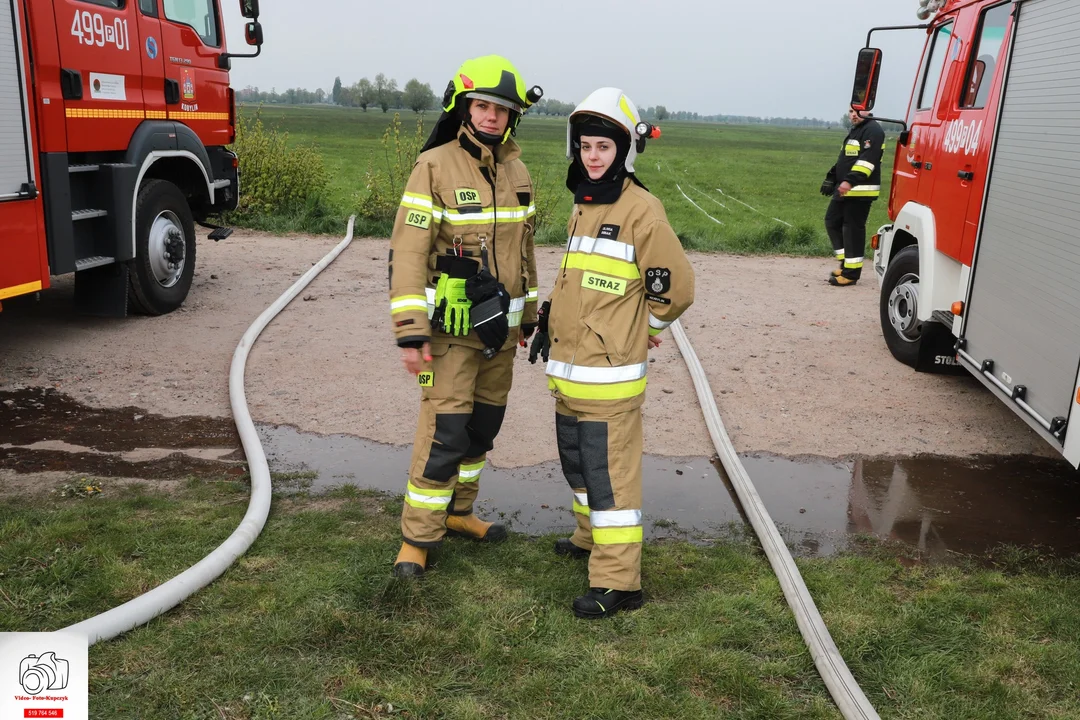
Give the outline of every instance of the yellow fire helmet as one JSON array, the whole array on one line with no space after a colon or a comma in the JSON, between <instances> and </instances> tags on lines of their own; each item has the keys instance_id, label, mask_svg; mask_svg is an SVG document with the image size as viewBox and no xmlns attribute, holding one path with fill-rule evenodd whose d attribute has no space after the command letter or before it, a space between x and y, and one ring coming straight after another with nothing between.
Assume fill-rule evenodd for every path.
<instances>
[{"instance_id":1,"label":"yellow fire helmet","mask_svg":"<svg viewBox=\"0 0 1080 720\"><path fill-rule=\"evenodd\" d=\"M501 142L505 141L515 132L522 114L532 105L541 99L543 92L541 88L535 86L527 90L522 76L507 58L497 55L490 55L467 60L462 64L446 88L443 98L443 111L448 114L455 114L460 98L483 99L508 107L513 114Z\"/></svg>"},{"instance_id":2,"label":"yellow fire helmet","mask_svg":"<svg viewBox=\"0 0 1080 720\"><path fill-rule=\"evenodd\" d=\"M629 151L625 159L625 168L628 173L634 173L634 161L639 153L644 150L644 143L647 138L658 136L654 131L653 126L641 122L640 114L632 101L619 88L605 87L594 91L576 107L570 116L567 125L567 159L574 160L574 153L572 129L576 120L580 120L582 115L595 115L614 123L627 131L631 141Z\"/></svg>"}]
</instances>

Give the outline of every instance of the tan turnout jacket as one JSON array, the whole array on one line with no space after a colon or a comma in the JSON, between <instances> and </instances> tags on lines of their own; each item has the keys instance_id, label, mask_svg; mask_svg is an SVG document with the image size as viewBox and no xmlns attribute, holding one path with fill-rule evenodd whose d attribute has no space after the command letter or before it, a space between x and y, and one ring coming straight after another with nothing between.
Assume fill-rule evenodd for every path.
<instances>
[{"instance_id":1,"label":"tan turnout jacket","mask_svg":"<svg viewBox=\"0 0 1080 720\"><path fill-rule=\"evenodd\" d=\"M488 249L489 269L505 287L512 298L509 318L511 327L536 322L537 279L533 244L533 184L525 166L519 159L520 149L512 139L492 150L478 142L464 126L455 140L420 154L401 200L392 236L389 262L391 315L397 344L410 345L433 340L447 342L452 338L429 325L439 273L436 269L436 257L458 251L480 263L482 244ZM474 330L467 337L453 338L453 343L483 348ZM517 341L517 332L512 330L504 348L511 347Z\"/></svg>"},{"instance_id":2,"label":"tan turnout jacket","mask_svg":"<svg viewBox=\"0 0 1080 720\"><path fill-rule=\"evenodd\" d=\"M569 408L577 411L604 410L614 412L639 408L644 400L648 359L648 338L661 332L694 302L694 272L659 200L627 178L620 198L613 204L575 204L568 225L569 242L550 299L549 336L552 344L547 370L550 388Z\"/></svg>"}]
</instances>

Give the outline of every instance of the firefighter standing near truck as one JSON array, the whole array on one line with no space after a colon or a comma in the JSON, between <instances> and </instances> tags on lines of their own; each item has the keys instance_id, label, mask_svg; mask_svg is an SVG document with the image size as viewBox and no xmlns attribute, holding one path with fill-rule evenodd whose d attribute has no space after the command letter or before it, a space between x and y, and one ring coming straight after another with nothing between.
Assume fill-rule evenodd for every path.
<instances>
[{"instance_id":1,"label":"firefighter standing near truck","mask_svg":"<svg viewBox=\"0 0 1080 720\"><path fill-rule=\"evenodd\" d=\"M852 125L836 163L829 171L820 189L821 194L832 197L825 216L825 224L839 268L833 270L828 280L832 286L852 286L859 280L864 260L866 239L866 225L873 201L880 195L881 167L885 136L880 124L871 117L863 118L856 110L848 109Z\"/></svg>"},{"instance_id":2,"label":"firefighter standing near truck","mask_svg":"<svg viewBox=\"0 0 1080 720\"><path fill-rule=\"evenodd\" d=\"M568 122L567 155L572 161L566 182L576 199L568 225L569 243L550 296L539 311L539 328L530 353L531 363L543 356L551 390L556 400L556 434L563 471L572 490L577 529L571 538L555 542L556 553L589 559L589 591L573 601L572 610L581 618L601 618L642 605L640 568L642 541L642 406L645 396L648 349L660 343L656 336L682 314L693 302L694 273L660 203L634 175L634 160L648 138L660 134L641 122L635 106L618 88L600 88L578 106Z\"/></svg>"},{"instance_id":3,"label":"firefighter standing near truck","mask_svg":"<svg viewBox=\"0 0 1080 720\"><path fill-rule=\"evenodd\" d=\"M406 370L417 378L423 394L401 521L403 540L392 574L401 578L422 577L429 549L437 546L448 530L486 543L506 539L505 527L479 520L473 513L480 474L503 421L517 342L526 340L536 326L537 285L533 241L533 184L512 137L526 108L543 94L538 87L527 91L521 76L507 59L494 55L467 60L450 81L443 98L443 112L418 158L405 189L391 239L389 274L392 325Z\"/></svg>"}]
</instances>

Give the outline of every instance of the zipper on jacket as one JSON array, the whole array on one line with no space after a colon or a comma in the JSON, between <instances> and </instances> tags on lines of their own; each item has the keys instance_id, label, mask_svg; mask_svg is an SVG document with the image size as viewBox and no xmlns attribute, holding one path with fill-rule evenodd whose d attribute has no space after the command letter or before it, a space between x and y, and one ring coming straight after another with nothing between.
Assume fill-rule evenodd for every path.
<instances>
[{"instance_id":1,"label":"zipper on jacket","mask_svg":"<svg viewBox=\"0 0 1080 720\"><path fill-rule=\"evenodd\" d=\"M493 228L491 240L491 253L493 260L493 273L496 278L499 278L497 263L497 254L495 242L497 233L497 200L496 183L497 175L486 167L481 167L480 171L491 188L493 200Z\"/></svg>"}]
</instances>

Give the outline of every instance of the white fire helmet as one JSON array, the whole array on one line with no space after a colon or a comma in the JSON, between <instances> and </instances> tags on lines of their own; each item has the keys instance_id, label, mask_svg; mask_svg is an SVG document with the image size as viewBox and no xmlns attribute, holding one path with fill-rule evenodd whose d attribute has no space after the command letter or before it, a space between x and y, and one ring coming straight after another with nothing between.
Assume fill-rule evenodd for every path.
<instances>
[{"instance_id":1,"label":"white fire helmet","mask_svg":"<svg viewBox=\"0 0 1080 720\"><path fill-rule=\"evenodd\" d=\"M619 88L605 87L593 92L574 109L569 118L567 128L567 159L574 159L574 151L572 137L572 124L582 113L600 116L626 129L630 139L630 148L625 161L626 172L633 173L640 137L636 128L641 120L639 112L633 102Z\"/></svg>"}]
</instances>

